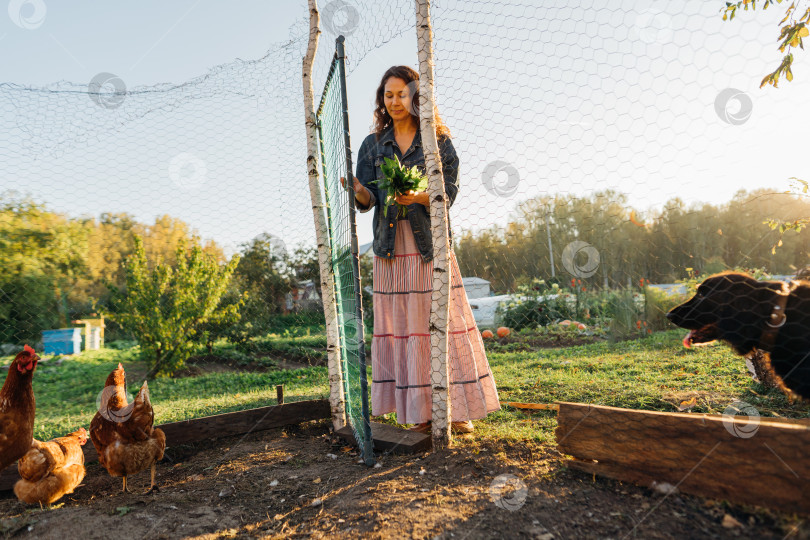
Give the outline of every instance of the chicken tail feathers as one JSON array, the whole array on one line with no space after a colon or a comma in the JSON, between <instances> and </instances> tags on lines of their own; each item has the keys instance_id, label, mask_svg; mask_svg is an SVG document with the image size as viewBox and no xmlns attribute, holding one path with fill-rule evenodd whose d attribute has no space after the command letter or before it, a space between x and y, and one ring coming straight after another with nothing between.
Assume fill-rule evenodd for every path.
<instances>
[{"instance_id":1,"label":"chicken tail feathers","mask_svg":"<svg viewBox=\"0 0 810 540\"><path fill-rule=\"evenodd\" d=\"M152 435L158 450L156 454L156 458L155 461L160 461L163 457L166 445L166 437L164 432L159 428L154 428Z\"/></svg>"}]
</instances>

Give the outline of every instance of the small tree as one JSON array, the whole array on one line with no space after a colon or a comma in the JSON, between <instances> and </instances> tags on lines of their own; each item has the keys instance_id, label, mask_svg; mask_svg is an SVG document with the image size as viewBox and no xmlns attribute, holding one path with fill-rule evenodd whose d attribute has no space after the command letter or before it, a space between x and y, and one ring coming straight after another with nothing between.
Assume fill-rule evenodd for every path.
<instances>
[{"instance_id":1,"label":"small tree","mask_svg":"<svg viewBox=\"0 0 810 540\"><path fill-rule=\"evenodd\" d=\"M285 249L280 248L274 236L269 234L263 234L242 245L241 259L236 268L234 277L238 284L240 290L248 292L249 298L243 311L249 321L259 328L264 326L271 315L282 313L285 301L285 295L291 290L291 275L287 264L289 257Z\"/></svg>"},{"instance_id":2,"label":"small tree","mask_svg":"<svg viewBox=\"0 0 810 540\"><path fill-rule=\"evenodd\" d=\"M251 338L267 333L273 325L273 319L284 312L286 297L295 282L300 279L320 279L316 248L299 247L292 254L287 251L282 241L272 234L262 233L249 242L242 244L241 257L233 277L233 289L241 292L244 305L241 309L241 321L225 329L223 336L233 343L245 348L249 347ZM232 295L226 295L230 303Z\"/></svg>"},{"instance_id":3,"label":"small tree","mask_svg":"<svg viewBox=\"0 0 810 540\"><path fill-rule=\"evenodd\" d=\"M184 364L196 346L204 340L204 324L231 319L238 313L239 303L221 306L220 302L240 258L236 254L225 266L221 266L196 243L188 253L182 242L176 250L176 268L157 260L151 270L148 265L142 239L135 235L135 250L125 261L126 288L124 292L114 288L116 313L111 316L134 336L141 346L142 353L150 365L149 378L159 375L171 375Z\"/></svg>"}]
</instances>

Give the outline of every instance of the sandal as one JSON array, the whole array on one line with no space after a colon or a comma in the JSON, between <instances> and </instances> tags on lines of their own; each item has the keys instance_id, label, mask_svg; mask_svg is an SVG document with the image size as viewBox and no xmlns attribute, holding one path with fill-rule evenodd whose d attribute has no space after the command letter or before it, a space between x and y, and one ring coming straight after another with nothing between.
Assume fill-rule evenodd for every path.
<instances>
[{"instance_id":1,"label":"sandal","mask_svg":"<svg viewBox=\"0 0 810 540\"><path fill-rule=\"evenodd\" d=\"M459 434L468 434L474 432L474 427L471 421L466 421L451 422L451 432ZM417 424L410 428L409 430L421 433L430 433L432 428L430 421L425 423Z\"/></svg>"},{"instance_id":2,"label":"sandal","mask_svg":"<svg viewBox=\"0 0 810 540\"><path fill-rule=\"evenodd\" d=\"M423 423L417 424L410 428L408 430L413 431L421 433L430 433L431 431L431 424L430 422L427 422Z\"/></svg>"},{"instance_id":3,"label":"sandal","mask_svg":"<svg viewBox=\"0 0 810 540\"><path fill-rule=\"evenodd\" d=\"M468 420L466 421L451 422L451 431L455 433L464 434L468 434L474 432L474 427L471 421Z\"/></svg>"}]
</instances>

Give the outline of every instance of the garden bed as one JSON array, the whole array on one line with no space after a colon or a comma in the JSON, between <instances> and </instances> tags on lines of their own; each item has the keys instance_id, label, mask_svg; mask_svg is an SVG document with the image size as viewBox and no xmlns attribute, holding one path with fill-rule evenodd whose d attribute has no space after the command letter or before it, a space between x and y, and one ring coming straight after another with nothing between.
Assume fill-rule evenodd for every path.
<instances>
[{"instance_id":1,"label":"garden bed","mask_svg":"<svg viewBox=\"0 0 810 540\"><path fill-rule=\"evenodd\" d=\"M798 518L680 494L665 496L649 490L565 469L562 456L549 446L527 442L513 443L472 435L457 440L455 449L414 456L382 456L379 469L360 465L355 450L344 446L330 434L327 421L302 426L171 449L157 471L161 492L145 495L149 474L143 473L131 478L130 487L135 493L121 494L121 480L110 476L97 465L89 465L85 482L51 510L28 507L11 498L0 500L0 531L6 536L62 539L65 530L79 530L88 538L102 537L114 529L116 538L279 538L302 537L320 538L395 537L430 538L567 538L666 538L725 537L762 539L807 536L807 525Z\"/></svg>"}]
</instances>

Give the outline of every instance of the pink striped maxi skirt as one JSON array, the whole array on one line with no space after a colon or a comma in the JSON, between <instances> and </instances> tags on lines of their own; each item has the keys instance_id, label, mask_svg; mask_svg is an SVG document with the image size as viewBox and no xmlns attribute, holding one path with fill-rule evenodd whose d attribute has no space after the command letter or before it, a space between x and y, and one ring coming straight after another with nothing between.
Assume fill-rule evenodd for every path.
<instances>
[{"instance_id":1,"label":"pink striped maxi skirt","mask_svg":"<svg viewBox=\"0 0 810 540\"><path fill-rule=\"evenodd\" d=\"M372 389L371 396L372 414L376 416L395 411L398 423L406 424L428 422L431 418L431 361L429 323L432 287L432 262L424 262L419 254L409 220L399 220L397 224L394 261L374 256L373 269L373 294L374 328L371 351L372 361ZM452 422L479 419L500 408L496 387L462 281L456 257L451 248L449 254L451 273L451 289L449 303L449 328L448 355Z\"/></svg>"}]
</instances>

